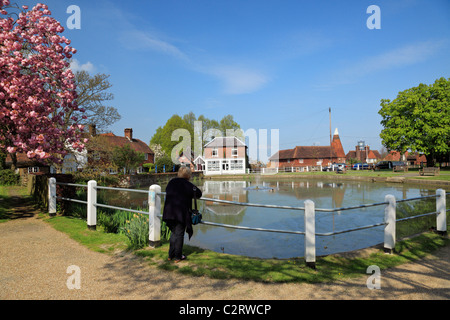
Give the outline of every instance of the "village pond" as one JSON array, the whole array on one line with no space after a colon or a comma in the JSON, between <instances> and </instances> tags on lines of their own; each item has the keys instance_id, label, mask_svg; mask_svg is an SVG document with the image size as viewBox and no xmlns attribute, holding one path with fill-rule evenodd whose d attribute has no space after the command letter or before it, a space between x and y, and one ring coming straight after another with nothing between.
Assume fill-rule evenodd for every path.
<instances>
[{"instance_id":1,"label":"village pond","mask_svg":"<svg viewBox=\"0 0 450 320\"><path fill-rule=\"evenodd\" d=\"M393 194L397 200L430 195L434 195L437 188L432 186L395 183L384 183L364 181L335 181L298 179L290 181L272 179L268 180L246 181L224 180L202 180L196 184L203 190L203 197L238 202L303 207L305 200L313 200L316 208L330 209L384 202L386 194ZM224 253L263 258L281 258L302 257L304 253L304 235L234 229L200 224L194 227L194 235L190 240L186 237L185 243L191 245ZM222 224L279 230L304 231L304 212L300 210L279 209L251 207L200 200L198 206L203 216L203 220ZM384 205L379 206L334 212L316 212L316 233L327 233L380 223L384 221ZM375 245L383 242L384 225L372 228L330 236L316 236L316 254L321 255L350 251ZM147 195L143 193L108 191L104 190L103 199L107 204L130 208L140 208L147 211ZM431 216L397 223L398 233L397 237L423 231L433 225L435 217ZM435 198L398 204L397 217L420 214L419 210L427 210L431 212L435 210ZM401 227L412 223L417 224L414 229ZM420 226L423 230L416 229L418 220ZM165 190L164 184L161 191Z\"/></svg>"}]
</instances>

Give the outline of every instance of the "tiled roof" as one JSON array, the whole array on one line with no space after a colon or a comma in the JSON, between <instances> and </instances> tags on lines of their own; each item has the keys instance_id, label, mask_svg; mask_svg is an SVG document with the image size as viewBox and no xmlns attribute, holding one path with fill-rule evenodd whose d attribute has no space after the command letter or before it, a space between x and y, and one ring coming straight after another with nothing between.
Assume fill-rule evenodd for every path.
<instances>
[{"instance_id":1,"label":"tiled roof","mask_svg":"<svg viewBox=\"0 0 450 320\"><path fill-rule=\"evenodd\" d=\"M129 145L130 147L136 151L147 154L154 154L154 153L147 144L142 141L138 139L134 139L130 140L128 138L124 137L117 136L111 133L107 133L105 134L99 134L99 136L102 136L109 145L116 147L124 147L125 145Z\"/></svg>"},{"instance_id":2,"label":"tiled roof","mask_svg":"<svg viewBox=\"0 0 450 320\"><path fill-rule=\"evenodd\" d=\"M205 148L216 147L228 147L226 146L233 147L245 147L245 144L237 138L235 137L215 137L215 138L204 146Z\"/></svg>"},{"instance_id":3,"label":"tiled roof","mask_svg":"<svg viewBox=\"0 0 450 320\"><path fill-rule=\"evenodd\" d=\"M332 157L336 159L337 155L336 152L332 148L330 153L330 146L297 146L293 149L280 150L278 153L278 160L287 159L324 159ZM269 160L273 160L277 159L277 154L276 154L269 158Z\"/></svg>"}]
</instances>

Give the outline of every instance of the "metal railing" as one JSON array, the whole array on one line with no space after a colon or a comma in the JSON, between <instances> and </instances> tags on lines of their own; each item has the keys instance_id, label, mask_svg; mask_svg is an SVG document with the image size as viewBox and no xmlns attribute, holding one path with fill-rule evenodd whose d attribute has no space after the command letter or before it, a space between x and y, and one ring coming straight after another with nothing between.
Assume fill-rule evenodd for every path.
<instances>
[{"instance_id":1,"label":"metal railing","mask_svg":"<svg viewBox=\"0 0 450 320\"><path fill-rule=\"evenodd\" d=\"M395 246L396 238L396 222L409 220L432 215L436 215L436 231L442 233L447 233L446 211L446 194L444 189L437 189L435 195L424 196L398 200L392 195L386 195L384 202L337 208L315 208L314 201L306 200L303 207L261 204L231 201L203 197L198 200L243 206L304 211L304 230L281 230L241 226L202 221L201 224L234 229L305 235L304 254L306 264L315 268L316 255L315 236L329 236L357 231L385 225L384 232L384 248L391 253ZM159 185L153 185L147 190L143 190L97 186L97 182L93 180L89 181L87 185L56 182L56 178L50 178L48 183L49 189L49 214L56 214L56 199L70 201L87 205L87 226L91 229L96 229L98 207L144 214L149 214L149 240L150 246L158 246L161 239L161 206L162 198L165 194ZM384 205L385 216L384 221L369 225L325 233L315 233L315 212L337 212L349 210L366 208ZM97 203L97 190L108 190L134 192L148 194L148 211L137 210ZM425 199L436 198L436 211L403 218L396 220L396 203ZM87 188L87 201L56 196L56 185Z\"/></svg>"}]
</instances>

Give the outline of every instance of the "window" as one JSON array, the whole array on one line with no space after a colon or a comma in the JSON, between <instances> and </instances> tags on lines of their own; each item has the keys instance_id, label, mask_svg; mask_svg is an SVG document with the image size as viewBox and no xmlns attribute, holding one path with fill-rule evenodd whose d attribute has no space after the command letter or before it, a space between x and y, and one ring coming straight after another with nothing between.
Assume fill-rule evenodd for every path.
<instances>
[{"instance_id":1,"label":"window","mask_svg":"<svg viewBox=\"0 0 450 320\"><path fill-rule=\"evenodd\" d=\"M145 156L145 160L147 161L149 157L149 154L146 153Z\"/></svg>"},{"instance_id":2,"label":"window","mask_svg":"<svg viewBox=\"0 0 450 320\"><path fill-rule=\"evenodd\" d=\"M218 157L218 149L216 148L215 147L212 151L212 156L214 157Z\"/></svg>"},{"instance_id":3,"label":"window","mask_svg":"<svg viewBox=\"0 0 450 320\"><path fill-rule=\"evenodd\" d=\"M238 149L237 148L233 148L231 151L231 155L234 156L238 156Z\"/></svg>"},{"instance_id":4,"label":"window","mask_svg":"<svg viewBox=\"0 0 450 320\"><path fill-rule=\"evenodd\" d=\"M39 167L28 167L28 173L35 173L39 172Z\"/></svg>"},{"instance_id":5,"label":"window","mask_svg":"<svg viewBox=\"0 0 450 320\"><path fill-rule=\"evenodd\" d=\"M218 161L207 161L207 170L210 171L220 171L220 162Z\"/></svg>"},{"instance_id":6,"label":"window","mask_svg":"<svg viewBox=\"0 0 450 320\"><path fill-rule=\"evenodd\" d=\"M230 170L242 170L244 168L243 164L243 160L231 160L230 165Z\"/></svg>"},{"instance_id":7,"label":"window","mask_svg":"<svg viewBox=\"0 0 450 320\"><path fill-rule=\"evenodd\" d=\"M304 161L304 159L299 159L299 163L303 163Z\"/></svg>"}]
</instances>

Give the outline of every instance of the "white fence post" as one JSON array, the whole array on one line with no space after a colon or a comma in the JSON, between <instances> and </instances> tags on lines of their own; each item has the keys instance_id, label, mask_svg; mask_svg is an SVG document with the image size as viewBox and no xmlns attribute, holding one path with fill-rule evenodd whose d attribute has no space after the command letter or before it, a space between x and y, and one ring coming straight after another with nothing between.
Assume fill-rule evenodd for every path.
<instances>
[{"instance_id":1,"label":"white fence post","mask_svg":"<svg viewBox=\"0 0 450 320\"><path fill-rule=\"evenodd\" d=\"M149 196L148 200L149 206L149 245L154 248L159 246L160 242L161 230L161 220L159 216L161 213L161 187L158 185L152 185L149 189Z\"/></svg>"},{"instance_id":2,"label":"white fence post","mask_svg":"<svg viewBox=\"0 0 450 320\"><path fill-rule=\"evenodd\" d=\"M48 179L48 209L49 215L55 215L56 213L56 179L53 177L52 177Z\"/></svg>"},{"instance_id":3,"label":"white fence post","mask_svg":"<svg viewBox=\"0 0 450 320\"><path fill-rule=\"evenodd\" d=\"M97 200L97 183L95 180L91 180L88 182L87 195L87 222L88 228L92 230L96 230L97 218L97 210L96 206Z\"/></svg>"},{"instance_id":4,"label":"white fence post","mask_svg":"<svg viewBox=\"0 0 450 320\"><path fill-rule=\"evenodd\" d=\"M447 233L446 204L446 195L445 190L441 189L437 189L435 193L439 196L436 199L436 212L438 212L437 216L436 217L436 229L438 233L444 235Z\"/></svg>"},{"instance_id":5,"label":"white fence post","mask_svg":"<svg viewBox=\"0 0 450 320\"><path fill-rule=\"evenodd\" d=\"M385 217L384 222L387 223L384 230L384 246L385 252L390 253L394 250L396 241L396 201L394 195L386 195L384 200L388 203L385 208Z\"/></svg>"},{"instance_id":6,"label":"white fence post","mask_svg":"<svg viewBox=\"0 0 450 320\"><path fill-rule=\"evenodd\" d=\"M305 206L304 224L305 226L305 257L306 265L311 268L315 269L316 258L315 237L315 203L309 199L304 202Z\"/></svg>"}]
</instances>

